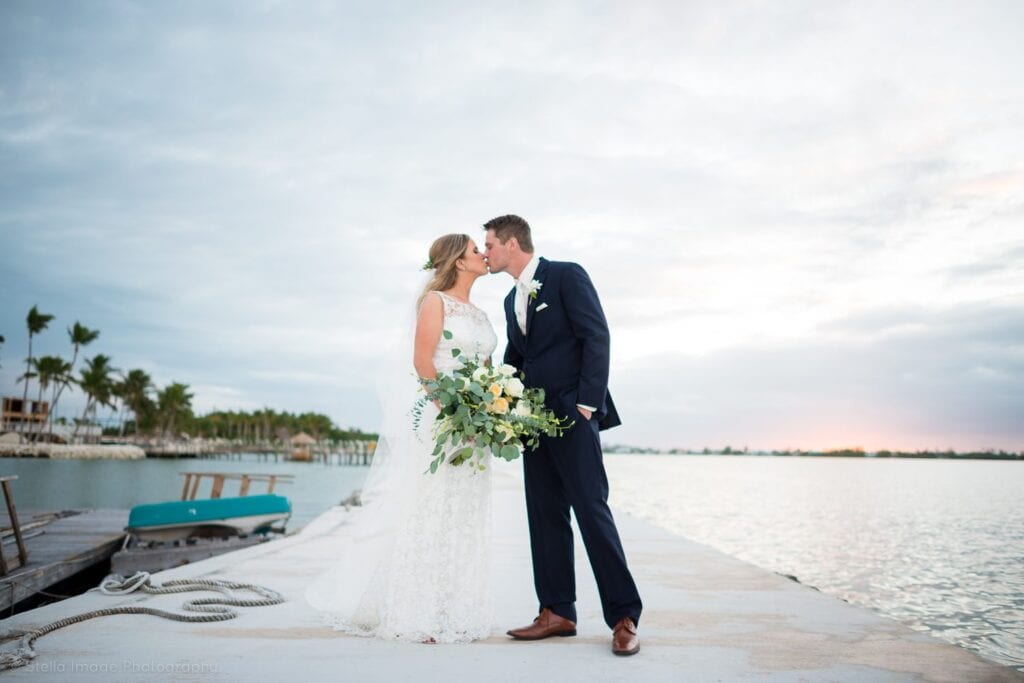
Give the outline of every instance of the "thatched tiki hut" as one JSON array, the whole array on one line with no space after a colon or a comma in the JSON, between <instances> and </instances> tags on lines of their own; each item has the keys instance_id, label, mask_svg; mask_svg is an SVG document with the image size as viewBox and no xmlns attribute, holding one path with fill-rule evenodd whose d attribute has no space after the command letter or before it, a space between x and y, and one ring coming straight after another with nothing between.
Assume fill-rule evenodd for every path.
<instances>
[{"instance_id":1,"label":"thatched tiki hut","mask_svg":"<svg viewBox=\"0 0 1024 683\"><path fill-rule=\"evenodd\" d=\"M301 431L300 433L291 438L290 441L292 448L290 459L296 461L308 461L312 460L310 448L316 444L316 440L311 436Z\"/></svg>"}]
</instances>

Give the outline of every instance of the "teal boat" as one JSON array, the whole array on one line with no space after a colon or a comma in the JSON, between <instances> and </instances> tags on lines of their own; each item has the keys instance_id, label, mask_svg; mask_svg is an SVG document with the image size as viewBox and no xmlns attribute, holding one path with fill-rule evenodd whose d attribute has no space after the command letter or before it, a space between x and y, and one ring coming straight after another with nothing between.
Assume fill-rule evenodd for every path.
<instances>
[{"instance_id":1,"label":"teal boat","mask_svg":"<svg viewBox=\"0 0 1024 683\"><path fill-rule=\"evenodd\" d=\"M176 501L135 506L131 509L128 525L124 530L142 541L156 541L165 542L196 536L204 537L241 535L275 530L272 525L279 523L283 525L291 516L291 503L287 498L274 494Z\"/></svg>"}]
</instances>

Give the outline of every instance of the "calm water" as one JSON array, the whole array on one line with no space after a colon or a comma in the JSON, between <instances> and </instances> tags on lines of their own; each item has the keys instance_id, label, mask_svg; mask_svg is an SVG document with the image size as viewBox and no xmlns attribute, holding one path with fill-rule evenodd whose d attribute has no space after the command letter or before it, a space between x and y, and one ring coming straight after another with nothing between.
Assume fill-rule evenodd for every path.
<instances>
[{"instance_id":1,"label":"calm water","mask_svg":"<svg viewBox=\"0 0 1024 683\"><path fill-rule=\"evenodd\" d=\"M796 576L804 583L976 651L990 659L1024 669L1024 517L1021 513L1024 462L627 455L608 455L606 459L614 506L665 528L772 571ZM295 474L294 483L277 489L294 504L290 529L298 528L360 487L368 468L291 462L262 462L249 455L242 460L57 461L28 459L0 459L0 474L19 474L14 490L19 508L129 507L138 504L179 498L185 470ZM227 484L224 495L235 495L237 485ZM254 483L253 494L266 489ZM208 495L208 483L199 494Z\"/></svg>"},{"instance_id":2,"label":"calm water","mask_svg":"<svg viewBox=\"0 0 1024 683\"><path fill-rule=\"evenodd\" d=\"M796 576L804 583L976 651L990 659L1024 670L1024 462L672 456L606 456L613 505L662 527L772 571Z\"/></svg>"},{"instance_id":3,"label":"calm water","mask_svg":"<svg viewBox=\"0 0 1024 683\"><path fill-rule=\"evenodd\" d=\"M20 478L12 484L18 509L130 508L134 505L180 499L184 478L178 473L188 471L207 471L294 475L293 484L278 483L274 492L288 497L292 504L292 516L287 526L288 530L298 529L330 507L336 505L361 486L368 468L314 463L261 461L255 455L246 455L240 460L214 459L148 459L136 461L20 459L0 458L0 474L15 474ZM222 496L237 496L239 482L226 481ZM207 478L201 485L197 497L209 497L212 482ZM252 482L249 494L265 494L267 483Z\"/></svg>"}]
</instances>

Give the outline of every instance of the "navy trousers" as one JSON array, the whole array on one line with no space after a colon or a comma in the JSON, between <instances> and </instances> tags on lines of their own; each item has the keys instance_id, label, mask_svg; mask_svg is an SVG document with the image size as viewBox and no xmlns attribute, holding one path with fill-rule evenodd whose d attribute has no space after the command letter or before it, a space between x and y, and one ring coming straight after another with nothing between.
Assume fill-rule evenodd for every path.
<instances>
[{"instance_id":1,"label":"navy trousers","mask_svg":"<svg viewBox=\"0 0 1024 683\"><path fill-rule=\"evenodd\" d=\"M577 412L575 425L560 438L541 437L538 449L524 452L525 490L530 534L535 586L541 609L546 607L564 618L577 622L575 604L574 541L570 521L570 507L574 513L598 587L605 621L611 629L622 618L628 616L638 625L643 605L629 569L611 511L607 504L608 488L596 419L587 420Z\"/></svg>"}]
</instances>

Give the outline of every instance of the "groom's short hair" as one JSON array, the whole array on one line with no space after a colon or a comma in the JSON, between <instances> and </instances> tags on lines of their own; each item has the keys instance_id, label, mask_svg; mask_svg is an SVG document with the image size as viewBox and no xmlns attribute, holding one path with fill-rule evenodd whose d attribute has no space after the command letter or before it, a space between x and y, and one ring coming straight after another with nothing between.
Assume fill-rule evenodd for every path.
<instances>
[{"instance_id":1,"label":"groom's short hair","mask_svg":"<svg viewBox=\"0 0 1024 683\"><path fill-rule=\"evenodd\" d=\"M533 253L534 249L532 240L530 227L526 220L516 215L509 214L493 218L484 224L484 230L493 230L498 240L504 245L510 237L515 237L521 249L527 253Z\"/></svg>"}]
</instances>

